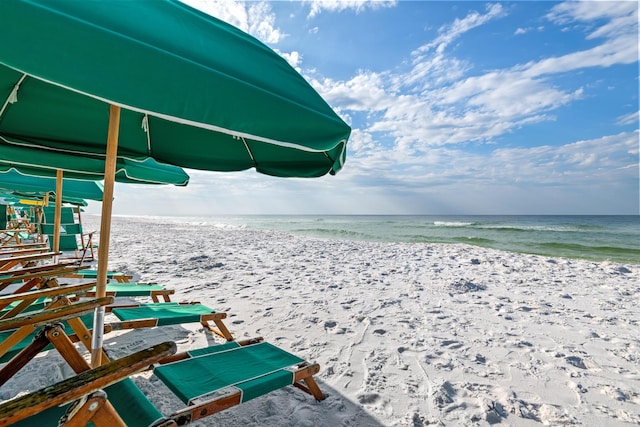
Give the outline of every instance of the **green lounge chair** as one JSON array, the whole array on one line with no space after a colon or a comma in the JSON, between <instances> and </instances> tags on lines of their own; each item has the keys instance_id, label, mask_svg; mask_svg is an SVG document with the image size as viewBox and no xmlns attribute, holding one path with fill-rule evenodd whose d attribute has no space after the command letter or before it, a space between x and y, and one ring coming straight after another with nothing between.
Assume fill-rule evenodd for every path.
<instances>
[{"instance_id":1,"label":"green lounge chair","mask_svg":"<svg viewBox=\"0 0 640 427\"><path fill-rule=\"evenodd\" d=\"M268 343L261 342L244 344L233 342L197 350L160 360L161 366L154 368L154 374L188 406L164 418L156 409L151 407L147 398L129 380L118 386L105 389L107 397L113 396L116 400L111 401L116 412L124 418L130 417L125 423L129 426L183 426L292 384L321 401L325 397L312 376L319 372L318 364L308 364L302 359ZM86 371L86 360L73 355L75 347L63 339L64 331L58 326L54 326L42 336L51 337L58 350L82 379L67 380L52 388L30 394L0 405L0 418L15 420L24 418L24 411L16 415L16 408L20 410L29 405L37 410L54 396L64 396L64 399L57 399L56 404L78 398L87 393L87 386L81 391L77 391L79 383L86 383L97 375L90 373L104 367ZM96 418L81 418L78 422L67 416L61 424L71 426L82 425L90 419L97 427L114 425L112 419L105 422ZM60 410L57 415L47 411L44 419L51 420L60 415ZM132 418L137 415L144 415L144 419ZM122 402L126 404L126 408L121 407Z\"/></svg>"},{"instance_id":2,"label":"green lounge chair","mask_svg":"<svg viewBox=\"0 0 640 427\"><path fill-rule=\"evenodd\" d=\"M137 322L141 324L146 320L153 323L146 323L146 327L172 325L184 323L194 323L198 322L205 328L229 341L234 339L223 322L226 317L226 313L216 311L199 303L186 303L166 302L164 303L157 303L141 304L133 306L115 307L111 309L111 312L122 321L121 324L128 328ZM116 327L114 323L110 323L115 331ZM211 326L208 322L213 322L216 327Z\"/></svg>"},{"instance_id":3,"label":"green lounge chair","mask_svg":"<svg viewBox=\"0 0 640 427\"><path fill-rule=\"evenodd\" d=\"M106 307L107 311L111 311L121 321L117 322L106 322L104 333L120 330L138 329L186 323L199 323L208 330L229 341L234 340L233 336L223 322L226 317L226 313L217 312L199 303L189 303L185 304L172 302L168 303L159 303L132 305L121 307ZM30 344L37 332L37 328L32 325L25 325L18 329L14 329L9 326L3 327L0 319L0 363L12 360L16 355ZM93 326L93 313L88 313L70 321L69 327L75 332L74 341L82 341L86 348L90 351L91 339L91 330ZM54 307L59 307L71 304L68 300L60 299ZM214 326L208 322L213 322Z\"/></svg>"},{"instance_id":4,"label":"green lounge chair","mask_svg":"<svg viewBox=\"0 0 640 427\"><path fill-rule=\"evenodd\" d=\"M74 278L93 279L97 279L98 271L94 269L86 269L76 273L68 274L60 277ZM119 283L129 283L133 276L122 273L123 272L109 271L107 273L107 279L115 281Z\"/></svg>"},{"instance_id":5,"label":"green lounge chair","mask_svg":"<svg viewBox=\"0 0 640 427\"><path fill-rule=\"evenodd\" d=\"M156 303L160 302L160 297L165 302L171 302L170 297L176 292L171 289L167 289L163 286L155 283L119 282L114 283L107 283L106 290L106 295L114 296L116 298L149 297ZM95 289L87 293L87 296L91 297L95 296Z\"/></svg>"},{"instance_id":6,"label":"green lounge chair","mask_svg":"<svg viewBox=\"0 0 640 427\"><path fill-rule=\"evenodd\" d=\"M83 260L93 260L95 256L93 241L93 233L84 233L82 229L82 225L78 223L68 223L60 225L61 231L59 237L59 250L64 251L74 251L74 257ZM53 244L54 224L41 224L41 233L48 236L49 245L51 249Z\"/></svg>"}]
</instances>

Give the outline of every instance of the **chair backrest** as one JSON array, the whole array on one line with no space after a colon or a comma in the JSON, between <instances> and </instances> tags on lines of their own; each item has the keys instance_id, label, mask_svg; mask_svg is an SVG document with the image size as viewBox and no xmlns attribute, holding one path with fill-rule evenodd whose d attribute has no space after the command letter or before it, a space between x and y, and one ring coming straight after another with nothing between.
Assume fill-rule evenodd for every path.
<instances>
[{"instance_id":1,"label":"chair backrest","mask_svg":"<svg viewBox=\"0 0 640 427\"><path fill-rule=\"evenodd\" d=\"M61 226L64 231L64 234L71 235L78 235L82 234L82 225L78 223L65 223L61 224Z\"/></svg>"},{"instance_id":2,"label":"chair backrest","mask_svg":"<svg viewBox=\"0 0 640 427\"><path fill-rule=\"evenodd\" d=\"M44 223L40 225L42 234L53 235L54 233L54 225L52 224L44 224Z\"/></svg>"},{"instance_id":3,"label":"chair backrest","mask_svg":"<svg viewBox=\"0 0 640 427\"><path fill-rule=\"evenodd\" d=\"M82 225L78 223L63 223L61 226L61 233L60 237L59 250L65 251L76 250L78 249L78 243L77 236L82 234ZM49 236L49 240L50 248L53 243L54 225L46 223L47 224L41 224L41 233Z\"/></svg>"},{"instance_id":4,"label":"chair backrest","mask_svg":"<svg viewBox=\"0 0 640 427\"><path fill-rule=\"evenodd\" d=\"M61 223L66 224L75 222L74 214L73 212L73 208L69 207L61 207ZM54 224L55 212L55 207L48 206L43 208L44 215L43 222L50 224Z\"/></svg>"}]
</instances>

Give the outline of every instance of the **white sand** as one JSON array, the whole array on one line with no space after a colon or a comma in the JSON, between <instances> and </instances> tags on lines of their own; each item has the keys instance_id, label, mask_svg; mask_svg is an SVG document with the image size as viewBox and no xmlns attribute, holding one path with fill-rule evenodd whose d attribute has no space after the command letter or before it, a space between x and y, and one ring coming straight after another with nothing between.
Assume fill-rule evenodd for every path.
<instances>
[{"instance_id":1,"label":"white sand","mask_svg":"<svg viewBox=\"0 0 640 427\"><path fill-rule=\"evenodd\" d=\"M396 244L336 241L190 225L158 224L140 219L113 218L110 268L137 274L144 281L157 281L177 290L174 300L196 300L229 314L227 325L237 337L259 336L321 366L318 382L328 398L319 403L295 388L284 389L216 415L197 425L260 426L528 426L551 425L619 426L640 425L640 266L528 256L462 245ZM166 339L176 340L180 351L216 341L194 325L131 332L108 339L108 347L116 357ZM0 389L0 400L36 388L70 374L62 359L50 353L27 366L18 376ZM134 379L165 414L182 404L149 373ZM96 217L87 217L85 229L97 229Z\"/></svg>"}]
</instances>

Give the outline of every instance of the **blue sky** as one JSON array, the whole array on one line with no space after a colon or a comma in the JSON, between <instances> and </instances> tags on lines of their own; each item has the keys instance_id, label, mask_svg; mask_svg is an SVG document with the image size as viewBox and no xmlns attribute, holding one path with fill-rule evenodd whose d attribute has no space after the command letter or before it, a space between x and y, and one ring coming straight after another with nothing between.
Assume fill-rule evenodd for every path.
<instances>
[{"instance_id":1,"label":"blue sky","mask_svg":"<svg viewBox=\"0 0 640 427\"><path fill-rule=\"evenodd\" d=\"M492 2L370 1L352 0L252 2L188 0L184 1L251 33L282 55L304 76L353 129L345 168L337 175L314 179L278 179L251 172L229 173L190 171L191 183L185 188L116 185L114 214L628 214L639 214L639 119L638 2ZM91 205L89 212L99 212L99 205Z\"/></svg>"}]
</instances>

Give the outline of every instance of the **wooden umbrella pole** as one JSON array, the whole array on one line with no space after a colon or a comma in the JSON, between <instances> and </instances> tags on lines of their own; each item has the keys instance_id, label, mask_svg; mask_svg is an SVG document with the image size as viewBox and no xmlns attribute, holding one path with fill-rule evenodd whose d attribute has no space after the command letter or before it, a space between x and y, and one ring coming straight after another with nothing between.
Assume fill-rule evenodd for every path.
<instances>
[{"instance_id":1,"label":"wooden umbrella pole","mask_svg":"<svg viewBox=\"0 0 640 427\"><path fill-rule=\"evenodd\" d=\"M56 194L54 214L54 240L52 249L54 253L59 251L60 238L61 216L61 211L63 183L63 172L60 168L56 172Z\"/></svg>"},{"instance_id":2,"label":"wooden umbrella pole","mask_svg":"<svg viewBox=\"0 0 640 427\"><path fill-rule=\"evenodd\" d=\"M100 235L98 253L98 268L96 290L96 297L101 298L106 296L107 273L113 197L117 156L118 140L120 117L120 107L111 104L110 110L104 180L103 197L101 219ZM91 366L94 367L100 366L102 362L102 352L104 315L105 311L104 307L97 307L95 312L92 345Z\"/></svg>"}]
</instances>

